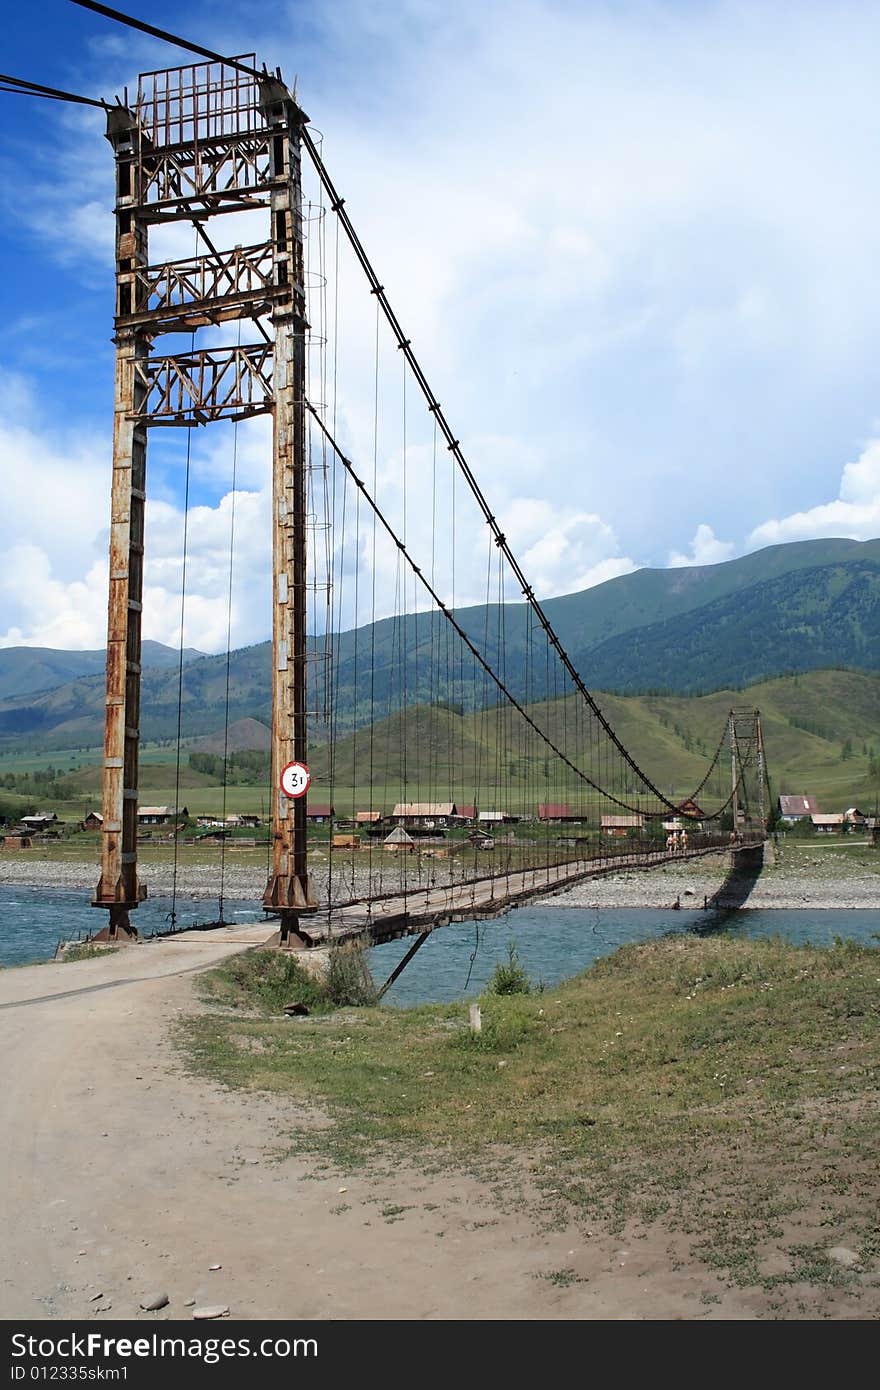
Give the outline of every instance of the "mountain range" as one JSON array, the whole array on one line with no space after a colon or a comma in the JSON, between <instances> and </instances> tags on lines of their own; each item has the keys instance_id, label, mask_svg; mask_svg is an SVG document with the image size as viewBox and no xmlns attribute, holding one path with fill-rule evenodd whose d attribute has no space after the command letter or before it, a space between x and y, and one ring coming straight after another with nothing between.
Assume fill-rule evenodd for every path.
<instances>
[{"instance_id":1,"label":"mountain range","mask_svg":"<svg viewBox=\"0 0 880 1390\"><path fill-rule=\"evenodd\" d=\"M873 673L880 670L880 542L833 539L777 545L722 564L671 569L643 569L581 592L546 600L542 606L588 687L619 693L663 692L680 697L742 687L783 674L840 666ZM446 705L462 713L493 703L498 694L438 613L423 613L385 619L333 637L335 726L338 735L378 721L400 705ZM0 747L38 746L41 750L101 745L104 652L64 652L22 647L0 650ZM532 701L567 693L548 681L543 646L536 642L535 621L524 603L457 609L455 618L519 698ZM190 649L184 653L182 729L185 736L202 735L224 725L227 655L206 656ZM157 643L145 643L141 727L143 740L171 739L177 732L178 652ZM229 719L268 721L271 701L270 645L263 643L230 654ZM312 648L319 654L326 644L318 638ZM314 689L315 704L325 693Z\"/></svg>"}]
</instances>

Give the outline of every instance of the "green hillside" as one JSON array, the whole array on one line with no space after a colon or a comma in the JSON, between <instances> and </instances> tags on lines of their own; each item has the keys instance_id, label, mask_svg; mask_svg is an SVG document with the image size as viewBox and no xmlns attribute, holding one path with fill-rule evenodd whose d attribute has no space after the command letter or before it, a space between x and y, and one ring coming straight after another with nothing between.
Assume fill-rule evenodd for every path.
<instances>
[{"instance_id":1,"label":"green hillside","mask_svg":"<svg viewBox=\"0 0 880 1390\"><path fill-rule=\"evenodd\" d=\"M687 613L756 585L763 584L800 570L864 561L880 562L880 538L863 542L834 538L775 545L733 560L710 566L692 566L669 569L642 569L582 592L549 601L546 606L565 644L580 654L625 633Z\"/></svg>"},{"instance_id":2,"label":"green hillside","mask_svg":"<svg viewBox=\"0 0 880 1390\"><path fill-rule=\"evenodd\" d=\"M880 661L880 542L828 540L777 546L720 565L667 570L642 570L580 593L546 601L545 608L588 686L637 693L659 688L684 693L740 686L781 673L839 665L875 671ZM446 704L467 713L495 699L495 690L440 613L423 613L388 619L332 637L336 729L339 734L375 723L405 701L410 706ZM0 683L52 680L53 688L0 699L0 748L43 751L99 746L102 738L104 686L97 653L55 653L18 649L0 655ZM547 665L524 604L460 609L458 620L519 699L528 702L564 692L565 686L546 686ZM226 654L189 660L183 684L182 731L187 738L216 730L225 720ZM145 742L177 736L177 655L149 643L143 683L141 730ZM271 696L269 643L231 653L229 721L270 720ZM92 663L93 672L59 685L56 679L79 662ZM324 651L323 638L312 643Z\"/></svg>"},{"instance_id":3,"label":"green hillside","mask_svg":"<svg viewBox=\"0 0 880 1390\"><path fill-rule=\"evenodd\" d=\"M871 812L880 793L880 675L840 670L825 670L770 680L740 691L724 690L698 697L598 693L599 704L627 747L664 793L675 799L688 795L699 782L732 706L760 708L773 793L812 793L829 812L855 804ZM389 810L397 800L454 800L487 808L532 813L538 801L578 800L583 788L573 774L566 775L516 714L495 708L459 713L439 707L419 706L400 711L368 728L339 737L332 749L325 743L310 748L314 800L333 800L339 815L368 807ZM100 798L101 772L96 760L67 772L55 782L26 783L27 793L9 788L25 769L32 778L40 760L7 754L0 755L0 802L11 814L50 806L69 819L77 819ZM217 810L222 800L217 778L189 766L189 752L217 742L203 737L182 750L181 796L193 814ZM151 802L174 804L174 748L146 748L142 760L141 787ZM536 721L579 762L573 697L531 707ZM237 811L263 812L270 803L266 754L264 780L229 788L229 807ZM725 758L705 800L727 796Z\"/></svg>"},{"instance_id":4,"label":"green hillside","mask_svg":"<svg viewBox=\"0 0 880 1390\"><path fill-rule=\"evenodd\" d=\"M810 670L835 665L871 670L880 669L880 563L865 560L800 570L708 603L694 611L612 639L579 656L579 663L589 682L627 692L656 688L696 693L725 684L740 687L781 672Z\"/></svg>"},{"instance_id":5,"label":"green hillside","mask_svg":"<svg viewBox=\"0 0 880 1390\"><path fill-rule=\"evenodd\" d=\"M627 748L664 793L683 798L698 784L717 744L731 706L760 708L769 771L775 794L812 792L830 810L861 802L871 809L880 790L880 675L832 670L770 680L743 690L725 690L701 697L597 695L600 706ZM577 777L558 768L542 744L515 715L494 710L459 715L420 706L341 739L335 749L335 803L340 810L351 799L364 806L373 766L374 805L388 808L399 795L412 800L444 799L448 796L489 809L532 810L536 801L576 798L584 791ZM563 700L530 707L538 724L559 744L567 744L576 762L574 695ZM328 751L320 746L310 756L317 787L326 791L329 781ZM730 791L727 758L722 760L717 791Z\"/></svg>"},{"instance_id":6,"label":"green hillside","mask_svg":"<svg viewBox=\"0 0 880 1390\"><path fill-rule=\"evenodd\" d=\"M105 650L69 651L36 647L0 647L0 699L8 699L47 691L85 676L102 675L105 667ZM178 668L179 650L148 640L142 644L142 663L145 668ZM184 661L189 662L197 659L204 654L195 649L184 649Z\"/></svg>"}]
</instances>

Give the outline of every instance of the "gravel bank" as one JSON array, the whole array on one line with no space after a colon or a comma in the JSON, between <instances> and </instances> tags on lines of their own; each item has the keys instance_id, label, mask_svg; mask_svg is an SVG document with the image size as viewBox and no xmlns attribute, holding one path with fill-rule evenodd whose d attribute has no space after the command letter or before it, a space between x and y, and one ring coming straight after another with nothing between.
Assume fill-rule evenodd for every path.
<instances>
[{"instance_id":1,"label":"gravel bank","mask_svg":"<svg viewBox=\"0 0 880 1390\"><path fill-rule=\"evenodd\" d=\"M815 852L787 849L780 852L775 863L767 863L743 901L739 882L728 879L729 865L726 855L710 856L678 865L665 865L646 871L629 871L586 882L553 897L555 906L578 908L641 907L670 907L678 901L682 907L701 907L704 900L720 892L720 904L753 909L857 909L880 910L880 855L866 847L864 864L853 854L839 855L821 848Z\"/></svg>"},{"instance_id":2,"label":"gravel bank","mask_svg":"<svg viewBox=\"0 0 880 1390\"><path fill-rule=\"evenodd\" d=\"M826 847L782 848L774 863L766 865L743 903L735 884L727 884L731 905L765 909L880 909L880 853L867 847L845 854ZM555 906L578 908L643 907L702 906L703 901L726 887L729 860L721 854L679 864L661 866L645 871L629 870L596 878L545 900ZM87 861L61 859L43 860L27 855L0 854L0 891L4 884L92 890L98 877L95 865ZM224 894L228 900L257 903L265 886L265 865L237 864L234 860L226 864ZM218 891L217 864L187 863L184 858L178 870L178 895L198 899L216 899ZM367 869L344 869L334 873L334 895L337 900L366 894L370 883ZM172 887L171 863L142 865L142 875L151 897L169 895ZM326 900L328 869L317 862L312 868L315 895ZM400 884L399 871L386 869L385 891ZM437 883L449 874L446 864L434 865Z\"/></svg>"},{"instance_id":3,"label":"gravel bank","mask_svg":"<svg viewBox=\"0 0 880 1390\"><path fill-rule=\"evenodd\" d=\"M0 892L4 885L93 891L99 876L99 869L90 862L64 859L42 860L23 855L0 857ZM239 864L226 863L224 878L224 896L226 900L258 903L266 886L266 864ZM177 893L179 897L204 900L217 900L219 888L219 872L217 864L187 863L184 856L178 866ZM343 901L367 895L371 886L368 868L339 867L333 873L334 900ZM173 870L170 862L159 864L149 863L140 865L140 880L147 885L149 898L170 896L173 886ZM327 900L328 868L317 863L310 867L313 891L319 900ZM394 892L403 886L398 866L385 864L382 884L385 892ZM442 883L448 880L448 867L439 864L434 868L435 882ZM427 877L423 875L422 884L427 885Z\"/></svg>"}]
</instances>

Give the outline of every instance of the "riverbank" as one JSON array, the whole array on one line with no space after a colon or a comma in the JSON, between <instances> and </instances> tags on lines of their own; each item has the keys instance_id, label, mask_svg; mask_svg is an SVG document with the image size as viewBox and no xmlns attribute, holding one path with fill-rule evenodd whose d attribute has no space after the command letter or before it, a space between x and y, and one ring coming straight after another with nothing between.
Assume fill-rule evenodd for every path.
<instances>
[{"instance_id":1,"label":"riverbank","mask_svg":"<svg viewBox=\"0 0 880 1390\"><path fill-rule=\"evenodd\" d=\"M847 844L789 840L768 856L768 861L740 906L746 908L880 910L880 851L866 843ZM619 907L702 907L704 900L728 889L729 857L720 854L644 870L629 869L597 877L546 900L555 906L597 909ZM58 852L39 858L36 851L0 854L0 885L75 889L88 892L93 889L99 872L95 863ZM228 855L224 871L224 899L241 904L258 903L266 883L265 854L247 850ZM182 848L178 863L177 890L179 897L217 901L219 872L216 857ZM369 890L369 869L347 858L332 872L335 899L365 896ZM141 861L141 875L151 897L169 896L174 881L171 851L164 857ZM331 877L325 856L315 856L311 866L313 890L318 900L326 900ZM399 884L402 864L385 868L385 887ZM438 883L448 877L448 864L431 863Z\"/></svg>"},{"instance_id":2,"label":"riverbank","mask_svg":"<svg viewBox=\"0 0 880 1390\"><path fill-rule=\"evenodd\" d=\"M0 1041L8 1079L0 1098L0 1157L7 1177L0 1195L0 1318L158 1321L193 1317L193 1305L216 1304L243 1319L323 1319L737 1320L763 1318L877 1319L880 1276L876 1253L876 952L850 946L808 954L782 944L676 938L627 948L568 985L524 996L485 998L483 1033L470 1036L466 1004L413 1010L354 1010L293 1020L201 1001L200 971L244 948L244 933L232 930L161 941L94 959L0 973ZM141 1310L159 1292L169 1300L157 1314ZM133 1172L137 1181L101 1181L100 1174Z\"/></svg>"},{"instance_id":3,"label":"riverbank","mask_svg":"<svg viewBox=\"0 0 880 1390\"><path fill-rule=\"evenodd\" d=\"M462 1002L405 1011L350 1010L328 1017L280 1020L227 964L200 986L210 1012L185 1021L180 1033L193 1068L239 1095L259 1090L320 1108L331 1124L291 1138L295 1153L336 1166L348 1191L380 1169L391 1171L417 1160L434 1175L471 1175L492 1195L495 1211L480 1218L493 1225L500 1211L522 1213L522 1248L506 1272L517 1291L524 1271L567 1290L567 1317L593 1317L626 1270L638 1281L614 1317L686 1317L877 1318L880 1281L876 1239L877 948L848 943L813 952L783 942L676 936L625 947L564 984L523 996L482 995L482 1032L472 1034ZM523 1263L561 1228L568 1232L564 1262L536 1268ZM416 1240L425 1209L406 1187L385 1219L406 1220ZM480 1266L489 1283L498 1274L497 1251ZM677 1281L682 1269L692 1281L688 1297Z\"/></svg>"},{"instance_id":4,"label":"riverbank","mask_svg":"<svg viewBox=\"0 0 880 1390\"><path fill-rule=\"evenodd\" d=\"M729 905L744 909L880 910L880 852L869 845L829 846L794 842L768 853L768 860L753 883L729 880L729 857L720 854L682 863L663 865L648 871L627 871L584 882L551 899L557 907L608 909L614 907L702 907L704 902L720 894L719 906Z\"/></svg>"}]
</instances>

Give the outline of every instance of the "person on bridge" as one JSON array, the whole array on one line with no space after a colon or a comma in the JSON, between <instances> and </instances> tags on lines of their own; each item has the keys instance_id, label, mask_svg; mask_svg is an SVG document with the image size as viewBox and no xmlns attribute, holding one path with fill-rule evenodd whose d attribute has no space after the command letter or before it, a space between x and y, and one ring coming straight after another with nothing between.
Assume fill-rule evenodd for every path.
<instances>
[{"instance_id":1,"label":"person on bridge","mask_svg":"<svg viewBox=\"0 0 880 1390\"><path fill-rule=\"evenodd\" d=\"M680 848L682 852L686 851L688 843L686 829L683 828L680 834Z\"/></svg>"}]
</instances>

